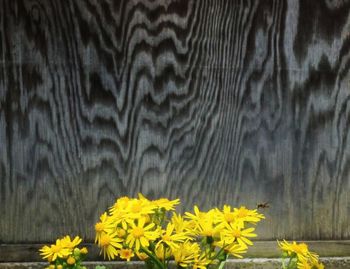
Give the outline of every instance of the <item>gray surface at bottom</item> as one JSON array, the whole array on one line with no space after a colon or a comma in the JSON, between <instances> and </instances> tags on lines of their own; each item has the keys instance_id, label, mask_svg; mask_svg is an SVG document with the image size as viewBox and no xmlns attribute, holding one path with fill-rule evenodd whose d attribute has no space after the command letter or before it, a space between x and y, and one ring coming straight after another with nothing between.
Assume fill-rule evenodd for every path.
<instances>
[{"instance_id":1,"label":"gray surface at bottom","mask_svg":"<svg viewBox=\"0 0 350 269\"><path fill-rule=\"evenodd\" d=\"M281 259L267 258L254 258L252 259L246 259L228 260L225 267L227 269L281 269ZM145 267L144 262L86 262L85 265L90 269L94 268L97 265L105 265L109 269L144 269ZM350 269L350 257L332 257L328 258L324 257L320 259L324 264L326 269ZM41 269L46 267L48 263L40 262L22 262L20 263L0 263L0 269Z\"/></svg>"}]
</instances>

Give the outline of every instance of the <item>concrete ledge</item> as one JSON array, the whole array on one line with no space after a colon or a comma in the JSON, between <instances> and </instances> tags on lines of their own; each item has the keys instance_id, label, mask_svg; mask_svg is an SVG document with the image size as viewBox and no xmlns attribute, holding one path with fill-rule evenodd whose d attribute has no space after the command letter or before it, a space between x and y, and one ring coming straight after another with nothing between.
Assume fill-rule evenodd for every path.
<instances>
[{"instance_id":1,"label":"concrete ledge","mask_svg":"<svg viewBox=\"0 0 350 269\"><path fill-rule=\"evenodd\" d=\"M271 258L254 258L252 259L245 259L229 260L226 264L225 268L228 269L281 269L281 259ZM85 264L89 269L93 269L97 265L105 265L109 269L145 269L144 263L136 261L134 262L86 262ZM325 257L320 259L325 265L326 269L350 269L350 257ZM41 269L47 266L47 263L39 262L23 262L21 263L0 263L0 269Z\"/></svg>"}]
</instances>

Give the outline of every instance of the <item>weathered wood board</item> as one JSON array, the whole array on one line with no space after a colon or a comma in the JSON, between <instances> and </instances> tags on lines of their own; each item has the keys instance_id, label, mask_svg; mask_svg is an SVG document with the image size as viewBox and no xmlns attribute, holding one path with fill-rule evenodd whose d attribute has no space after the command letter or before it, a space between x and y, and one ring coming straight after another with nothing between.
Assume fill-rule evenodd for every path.
<instances>
[{"instance_id":1,"label":"weathered wood board","mask_svg":"<svg viewBox=\"0 0 350 269\"><path fill-rule=\"evenodd\" d=\"M182 210L188 210L195 203L204 209L225 203L255 207L258 202L270 202L270 208L265 212L268 219L257 229L261 239L284 238L326 240L350 239L350 85L350 1L306 0L179 0L173 1L119 0L0 0L0 244L47 242L63 234L79 234L89 241L93 240L93 225L99 216L118 196L142 193L151 198L163 196L182 199Z\"/></svg>"}]
</instances>

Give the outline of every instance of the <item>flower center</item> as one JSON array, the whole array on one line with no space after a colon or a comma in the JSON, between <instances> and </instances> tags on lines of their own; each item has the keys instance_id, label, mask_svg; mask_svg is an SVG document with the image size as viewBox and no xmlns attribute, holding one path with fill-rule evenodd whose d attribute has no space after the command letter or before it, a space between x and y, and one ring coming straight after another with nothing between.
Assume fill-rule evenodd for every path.
<instances>
[{"instance_id":1,"label":"flower center","mask_svg":"<svg viewBox=\"0 0 350 269\"><path fill-rule=\"evenodd\" d=\"M239 218L245 218L248 214L248 210L244 208L243 208L239 210L238 215Z\"/></svg>"},{"instance_id":2,"label":"flower center","mask_svg":"<svg viewBox=\"0 0 350 269\"><path fill-rule=\"evenodd\" d=\"M118 237L122 238L123 237L125 236L126 232L124 229L120 228L118 228L117 231Z\"/></svg>"},{"instance_id":3,"label":"flower center","mask_svg":"<svg viewBox=\"0 0 350 269\"><path fill-rule=\"evenodd\" d=\"M208 228L204 230L203 229L203 234L206 236L213 236L214 231L212 230L214 229L210 229Z\"/></svg>"},{"instance_id":4,"label":"flower center","mask_svg":"<svg viewBox=\"0 0 350 269\"><path fill-rule=\"evenodd\" d=\"M127 207L129 200L129 198L127 197L123 197L118 200L118 204L120 204L121 208L124 209Z\"/></svg>"},{"instance_id":5,"label":"flower center","mask_svg":"<svg viewBox=\"0 0 350 269\"><path fill-rule=\"evenodd\" d=\"M162 240L165 241L172 241L171 236L170 236L166 234L162 236Z\"/></svg>"},{"instance_id":6,"label":"flower center","mask_svg":"<svg viewBox=\"0 0 350 269\"><path fill-rule=\"evenodd\" d=\"M121 256L126 257L131 257L132 255L132 251L129 249L121 249Z\"/></svg>"},{"instance_id":7,"label":"flower center","mask_svg":"<svg viewBox=\"0 0 350 269\"><path fill-rule=\"evenodd\" d=\"M241 236L241 231L236 229L232 231L232 236L238 238Z\"/></svg>"},{"instance_id":8,"label":"flower center","mask_svg":"<svg viewBox=\"0 0 350 269\"><path fill-rule=\"evenodd\" d=\"M57 253L61 251L62 247L57 245L53 245L51 248L52 252Z\"/></svg>"},{"instance_id":9,"label":"flower center","mask_svg":"<svg viewBox=\"0 0 350 269\"><path fill-rule=\"evenodd\" d=\"M95 231L98 232L102 232L104 229L104 224L100 222L99 222L95 224Z\"/></svg>"},{"instance_id":10,"label":"flower center","mask_svg":"<svg viewBox=\"0 0 350 269\"><path fill-rule=\"evenodd\" d=\"M235 221L234 220L234 214L230 212L226 213L224 215L225 220L230 223L231 222Z\"/></svg>"},{"instance_id":11,"label":"flower center","mask_svg":"<svg viewBox=\"0 0 350 269\"><path fill-rule=\"evenodd\" d=\"M134 203L136 204L132 205L131 211L134 213L139 213L142 209L142 207L140 203Z\"/></svg>"},{"instance_id":12,"label":"flower center","mask_svg":"<svg viewBox=\"0 0 350 269\"><path fill-rule=\"evenodd\" d=\"M109 236L107 235L103 235L100 240L100 245L103 247L105 247L109 245L111 240Z\"/></svg>"},{"instance_id":13,"label":"flower center","mask_svg":"<svg viewBox=\"0 0 350 269\"><path fill-rule=\"evenodd\" d=\"M143 236L144 235L144 231L143 228L137 227L135 227L132 232L132 233L135 238L139 238Z\"/></svg>"},{"instance_id":14,"label":"flower center","mask_svg":"<svg viewBox=\"0 0 350 269\"><path fill-rule=\"evenodd\" d=\"M301 244L296 245L292 245L292 248L295 253L303 254L309 251L308 250L308 249L306 244L301 243Z\"/></svg>"}]
</instances>

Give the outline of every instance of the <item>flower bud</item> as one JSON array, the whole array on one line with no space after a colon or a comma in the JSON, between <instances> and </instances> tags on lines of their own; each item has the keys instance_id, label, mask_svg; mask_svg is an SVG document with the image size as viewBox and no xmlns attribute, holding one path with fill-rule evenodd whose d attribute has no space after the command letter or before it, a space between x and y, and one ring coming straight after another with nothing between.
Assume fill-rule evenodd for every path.
<instances>
[{"instance_id":1,"label":"flower bud","mask_svg":"<svg viewBox=\"0 0 350 269\"><path fill-rule=\"evenodd\" d=\"M63 266L59 264L58 266L57 264L57 269L63 269Z\"/></svg>"},{"instance_id":2,"label":"flower bud","mask_svg":"<svg viewBox=\"0 0 350 269\"><path fill-rule=\"evenodd\" d=\"M86 247L82 247L84 248L80 249L80 253L85 255L86 254L88 253L88 249Z\"/></svg>"},{"instance_id":3,"label":"flower bud","mask_svg":"<svg viewBox=\"0 0 350 269\"><path fill-rule=\"evenodd\" d=\"M75 264L76 261L74 257L70 256L67 260L67 264L71 265Z\"/></svg>"},{"instance_id":4,"label":"flower bud","mask_svg":"<svg viewBox=\"0 0 350 269\"><path fill-rule=\"evenodd\" d=\"M79 248L74 248L73 255L75 256L79 256L81 251L80 250Z\"/></svg>"}]
</instances>

